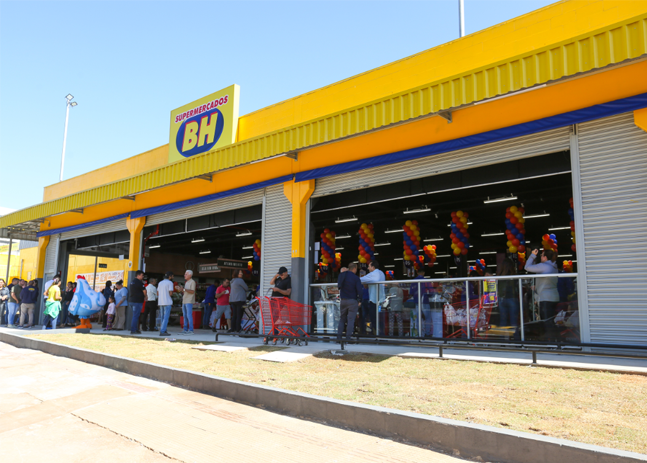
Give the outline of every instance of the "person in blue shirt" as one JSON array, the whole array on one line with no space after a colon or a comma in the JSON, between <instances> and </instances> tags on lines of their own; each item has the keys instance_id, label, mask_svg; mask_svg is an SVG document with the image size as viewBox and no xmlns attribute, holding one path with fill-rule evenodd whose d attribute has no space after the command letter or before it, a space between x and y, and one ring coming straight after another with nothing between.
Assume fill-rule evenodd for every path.
<instances>
[{"instance_id":1,"label":"person in blue shirt","mask_svg":"<svg viewBox=\"0 0 647 463\"><path fill-rule=\"evenodd\" d=\"M214 306L215 302L215 298L217 286L216 284L212 283L207 288L204 300L204 310L202 324L202 329L209 329L210 321Z\"/></svg>"},{"instance_id":2,"label":"person in blue shirt","mask_svg":"<svg viewBox=\"0 0 647 463\"><path fill-rule=\"evenodd\" d=\"M338 286L340 293L340 311L341 313L338 327L337 340L341 341L344 328L346 328L346 340L349 341L353 332L358 310L358 302L362 296L363 288L359 277L356 275L358 267L356 263L351 263L347 269L342 269L338 278Z\"/></svg>"}]
</instances>

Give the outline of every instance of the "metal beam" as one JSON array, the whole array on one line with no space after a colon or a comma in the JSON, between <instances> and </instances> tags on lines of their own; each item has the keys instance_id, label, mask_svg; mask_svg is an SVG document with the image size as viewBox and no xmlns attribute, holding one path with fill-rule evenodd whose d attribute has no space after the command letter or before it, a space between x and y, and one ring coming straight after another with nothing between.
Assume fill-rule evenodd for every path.
<instances>
[{"instance_id":1,"label":"metal beam","mask_svg":"<svg viewBox=\"0 0 647 463\"><path fill-rule=\"evenodd\" d=\"M452 112L451 111L447 111L445 112L441 112L437 113L437 115L447 120L449 124L453 122L452 116Z\"/></svg>"},{"instance_id":2,"label":"metal beam","mask_svg":"<svg viewBox=\"0 0 647 463\"><path fill-rule=\"evenodd\" d=\"M193 178L205 180L211 182L212 182L213 178L213 174L207 174L203 175L200 175Z\"/></svg>"}]
</instances>

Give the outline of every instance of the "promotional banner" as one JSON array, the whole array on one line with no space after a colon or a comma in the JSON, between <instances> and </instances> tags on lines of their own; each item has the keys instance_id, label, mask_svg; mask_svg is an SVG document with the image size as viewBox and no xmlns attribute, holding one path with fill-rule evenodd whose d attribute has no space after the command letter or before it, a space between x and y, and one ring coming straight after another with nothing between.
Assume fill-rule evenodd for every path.
<instances>
[{"instance_id":1,"label":"promotional banner","mask_svg":"<svg viewBox=\"0 0 647 463\"><path fill-rule=\"evenodd\" d=\"M234 143L237 130L239 111L238 107L240 87L236 84L171 111L168 163L174 162Z\"/></svg>"}]
</instances>

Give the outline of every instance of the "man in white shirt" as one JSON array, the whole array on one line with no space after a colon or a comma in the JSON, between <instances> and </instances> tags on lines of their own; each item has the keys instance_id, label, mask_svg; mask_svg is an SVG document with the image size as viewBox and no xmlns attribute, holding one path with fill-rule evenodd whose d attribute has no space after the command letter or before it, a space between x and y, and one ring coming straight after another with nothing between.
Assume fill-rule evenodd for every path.
<instances>
[{"instance_id":1,"label":"man in white shirt","mask_svg":"<svg viewBox=\"0 0 647 463\"><path fill-rule=\"evenodd\" d=\"M384 288L383 284L368 284L369 298L369 311L376 314L377 306L385 299ZM369 272L366 276L359 278L362 284L382 282L386 280L385 275L379 268L379 263L375 260L371 260L368 265Z\"/></svg>"},{"instance_id":2,"label":"man in white shirt","mask_svg":"<svg viewBox=\"0 0 647 463\"><path fill-rule=\"evenodd\" d=\"M157 300L158 296L157 293L157 289L155 285L157 282L157 278L151 278L146 288L146 298L142 323L142 331L155 331L156 322L155 322L158 305Z\"/></svg>"},{"instance_id":3,"label":"man in white shirt","mask_svg":"<svg viewBox=\"0 0 647 463\"><path fill-rule=\"evenodd\" d=\"M158 284L157 291L158 304L160 311L161 325L160 332L160 336L167 336L171 335L167 331L167 327L172 305L173 305L172 296L174 289L172 280L174 276L172 272L167 272L163 281Z\"/></svg>"},{"instance_id":4,"label":"man in white shirt","mask_svg":"<svg viewBox=\"0 0 647 463\"><path fill-rule=\"evenodd\" d=\"M193 305L195 302L196 281L192 279L193 272L187 269L184 276L185 280L184 291L182 303L182 308L184 320L184 334L189 335L193 335Z\"/></svg>"}]
</instances>

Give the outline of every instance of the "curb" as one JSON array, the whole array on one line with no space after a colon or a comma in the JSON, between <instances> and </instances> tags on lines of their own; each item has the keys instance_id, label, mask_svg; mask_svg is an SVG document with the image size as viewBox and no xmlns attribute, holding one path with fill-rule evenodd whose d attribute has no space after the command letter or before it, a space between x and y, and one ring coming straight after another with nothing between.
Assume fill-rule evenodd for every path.
<instances>
[{"instance_id":1,"label":"curb","mask_svg":"<svg viewBox=\"0 0 647 463\"><path fill-rule=\"evenodd\" d=\"M647 455L607 448L527 433L502 429L386 408L361 404L252 384L154 364L6 333L0 333L0 341L18 348L32 349L167 383L184 388L291 416L334 425L356 431L430 447L465 458L506 463L539 463L565 461L572 463L628 463L647 462Z\"/></svg>"}]
</instances>

